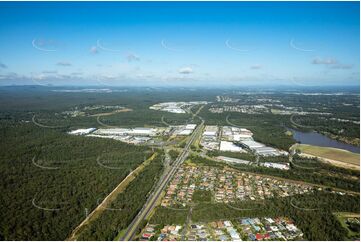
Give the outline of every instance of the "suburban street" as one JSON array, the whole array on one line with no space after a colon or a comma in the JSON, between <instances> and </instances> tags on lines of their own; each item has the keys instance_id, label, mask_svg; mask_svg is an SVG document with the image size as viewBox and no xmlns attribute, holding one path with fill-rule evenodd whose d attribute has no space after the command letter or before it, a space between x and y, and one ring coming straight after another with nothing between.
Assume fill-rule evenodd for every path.
<instances>
[{"instance_id":1,"label":"suburban street","mask_svg":"<svg viewBox=\"0 0 361 242\"><path fill-rule=\"evenodd\" d=\"M187 157L189 153L190 148L193 142L198 138L201 133L204 124L204 120L202 120L201 124L197 126L197 127L190 137L183 150L178 157L175 162L168 174L162 177L162 180L159 185L147 200L142 209L134 219L127 229L123 237L120 238L120 240L124 240L126 241L133 240L137 232L137 228L142 221L148 217L157 204L157 202L163 191L166 187L168 183L172 178L174 174L180 165L184 162Z\"/></svg>"}]
</instances>

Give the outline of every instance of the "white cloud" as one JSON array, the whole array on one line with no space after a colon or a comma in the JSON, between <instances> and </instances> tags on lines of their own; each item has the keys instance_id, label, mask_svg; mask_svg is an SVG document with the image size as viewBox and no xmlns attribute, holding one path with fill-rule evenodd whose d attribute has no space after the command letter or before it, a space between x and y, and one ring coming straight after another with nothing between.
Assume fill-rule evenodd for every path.
<instances>
[{"instance_id":1,"label":"white cloud","mask_svg":"<svg viewBox=\"0 0 361 242\"><path fill-rule=\"evenodd\" d=\"M193 73L193 69L190 67L184 67L180 68L178 72L181 74L189 74Z\"/></svg>"},{"instance_id":2,"label":"white cloud","mask_svg":"<svg viewBox=\"0 0 361 242\"><path fill-rule=\"evenodd\" d=\"M335 59L331 58L321 59L323 58L317 57L312 60L312 64L321 65L328 65L337 64L337 61Z\"/></svg>"},{"instance_id":3,"label":"white cloud","mask_svg":"<svg viewBox=\"0 0 361 242\"><path fill-rule=\"evenodd\" d=\"M0 80L18 80L26 78L25 76L19 75L17 73L11 72L12 73L2 74L0 76Z\"/></svg>"},{"instance_id":4,"label":"white cloud","mask_svg":"<svg viewBox=\"0 0 361 242\"><path fill-rule=\"evenodd\" d=\"M65 66L69 66L73 65L69 62L63 61L61 61L57 63L58 66L62 66L67 67Z\"/></svg>"}]
</instances>

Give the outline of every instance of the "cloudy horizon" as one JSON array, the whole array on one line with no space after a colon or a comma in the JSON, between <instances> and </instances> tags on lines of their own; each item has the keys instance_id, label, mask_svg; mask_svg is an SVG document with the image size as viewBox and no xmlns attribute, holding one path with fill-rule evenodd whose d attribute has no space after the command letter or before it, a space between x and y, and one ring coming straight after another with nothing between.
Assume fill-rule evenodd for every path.
<instances>
[{"instance_id":1,"label":"cloudy horizon","mask_svg":"<svg viewBox=\"0 0 361 242\"><path fill-rule=\"evenodd\" d=\"M339 85L359 85L360 70L359 25L359 2L222 2L155 2L151 3L131 2L112 2L52 3L38 2L34 3L2 2L0 8L2 19L0 30L0 85L98 85L121 86L167 86L276 85L316 86Z\"/></svg>"}]
</instances>

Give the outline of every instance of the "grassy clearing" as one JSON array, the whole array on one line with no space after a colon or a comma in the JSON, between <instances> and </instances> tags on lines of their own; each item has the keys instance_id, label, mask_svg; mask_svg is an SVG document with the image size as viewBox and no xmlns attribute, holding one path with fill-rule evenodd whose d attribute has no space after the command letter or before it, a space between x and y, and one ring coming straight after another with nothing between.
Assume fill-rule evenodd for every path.
<instances>
[{"instance_id":1,"label":"grassy clearing","mask_svg":"<svg viewBox=\"0 0 361 242\"><path fill-rule=\"evenodd\" d=\"M308 145L303 144L299 144L294 147L299 150L303 153L308 154L327 159L339 161L355 165L360 165L360 154L354 153L347 151L339 149L328 147L323 147Z\"/></svg>"},{"instance_id":2,"label":"grassy clearing","mask_svg":"<svg viewBox=\"0 0 361 242\"><path fill-rule=\"evenodd\" d=\"M102 113L100 113L89 115L91 117L104 116L108 116L116 113L129 112L134 110L126 108L125 109L121 109L110 112Z\"/></svg>"},{"instance_id":3,"label":"grassy clearing","mask_svg":"<svg viewBox=\"0 0 361 242\"><path fill-rule=\"evenodd\" d=\"M195 190L194 195L193 193L192 201L195 202L211 202L212 198L212 193L210 191L202 190Z\"/></svg>"},{"instance_id":4,"label":"grassy clearing","mask_svg":"<svg viewBox=\"0 0 361 242\"><path fill-rule=\"evenodd\" d=\"M121 230L117 236L115 237L113 241L118 241L125 235L126 229L122 229L124 230Z\"/></svg>"},{"instance_id":5,"label":"grassy clearing","mask_svg":"<svg viewBox=\"0 0 361 242\"><path fill-rule=\"evenodd\" d=\"M346 222L347 218L359 218L360 216L359 214L355 213L350 213L344 212L346 213L340 212L336 213L334 213L334 214L344 229L345 228L347 231L347 237L350 239L355 239L359 238L360 234L358 233L360 232L354 231L351 229L350 228Z\"/></svg>"}]
</instances>

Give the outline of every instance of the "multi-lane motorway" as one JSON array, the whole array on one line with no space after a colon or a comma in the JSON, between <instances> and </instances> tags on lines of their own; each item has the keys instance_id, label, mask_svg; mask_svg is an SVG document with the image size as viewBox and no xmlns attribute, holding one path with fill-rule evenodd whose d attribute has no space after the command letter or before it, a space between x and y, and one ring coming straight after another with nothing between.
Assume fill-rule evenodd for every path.
<instances>
[{"instance_id":1,"label":"multi-lane motorway","mask_svg":"<svg viewBox=\"0 0 361 242\"><path fill-rule=\"evenodd\" d=\"M192 134L190 138L186 144L183 150L177 158L170 170L169 173L164 176L162 176L161 180L155 190L150 196L144 205L142 209L127 228L125 234L119 239L126 241L133 240L137 232L138 227L141 222L148 217L157 204L157 202L166 186L171 179L178 168L184 161L187 157L189 153L190 148L193 142L198 138L202 131L204 123L204 120L202 120L201 124L197 126L197 127Z\"/></svg>"}]
</instances>

